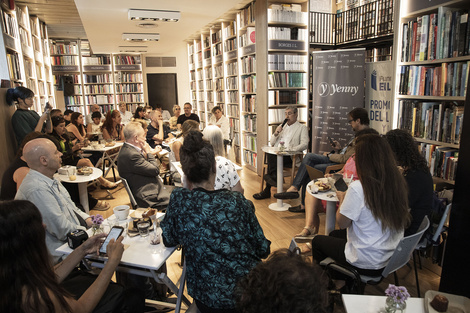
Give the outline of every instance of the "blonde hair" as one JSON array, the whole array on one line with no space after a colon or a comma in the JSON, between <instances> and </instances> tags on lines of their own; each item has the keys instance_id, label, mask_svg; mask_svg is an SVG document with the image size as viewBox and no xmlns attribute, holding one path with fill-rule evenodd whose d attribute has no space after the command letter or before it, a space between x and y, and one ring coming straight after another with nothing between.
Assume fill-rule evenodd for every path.
<instances>
[{"instance_id":1,"label":"blonde hair","mask_svg":"<svg viewBox=\"0 0 470 313\"><path fill-rule=\"evenodd\" d=\"M214 125L208 125L203 131L203 133L204 139L209 141L213 147L215 155L218 156L225 156L225 152L223 140L223 134L220 128Z\"/></svg>"}]
</instances>

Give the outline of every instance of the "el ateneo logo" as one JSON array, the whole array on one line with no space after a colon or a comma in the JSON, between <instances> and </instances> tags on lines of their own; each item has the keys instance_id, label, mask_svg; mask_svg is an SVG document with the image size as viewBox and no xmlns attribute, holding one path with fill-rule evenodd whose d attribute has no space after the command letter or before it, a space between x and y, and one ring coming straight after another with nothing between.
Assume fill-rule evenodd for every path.
<instances>
[{"instance_id":1,"label":"el ateneo logo","mask_svg":"<svg viewBox=\"0 0 470 313\"><path fill-rule=\"evenodd\" d=\"M321 82L318 86L317 90L319 95L323 97L331 96L337 93L348 93L352 95L350 96L355 96L360 88L357 86L342 86L337 84L331 83L333 84L329 84L325 82Z\"/></svg>"},{"instance_id":2,"label":"el ateneo logo","mask_svg":"<svg viewBox=\"0 0 470 313\"><path fill-rule=\"evenodd\" d=\"M377 91L377 74L376 70L373 70L371 74L371 78L370 76L371 82L370 80L371 84L371 88Z\"/></svg>"}]
</instances>

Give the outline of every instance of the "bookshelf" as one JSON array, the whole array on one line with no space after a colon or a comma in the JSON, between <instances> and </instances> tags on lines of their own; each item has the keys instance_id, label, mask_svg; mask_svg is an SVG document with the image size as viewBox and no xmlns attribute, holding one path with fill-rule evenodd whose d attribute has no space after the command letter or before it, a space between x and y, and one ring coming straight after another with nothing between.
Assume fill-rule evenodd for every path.
<instances>
[{"instance_id":1,"label":"bookshelf","mask_svg":"<svg viewBox=\"0 0 470 313\"><path fill-rule=\"evenodd\" d=\"M415 137L423 154L427 159L431 173L437 182L442 181L454 184L456 175L463 121L470 63L470 30L468 17L470 0L450 1L438 6L432 6L409 12L400 16L398 34L395 39L397 50L396 99L397 97L396 116L397 127L408 131Z\"/></svg>"},{"instance_id":2,"label":"bookshelf","mask_svg":"<svg viewBox=\"0 0 470 313\"><path fill-rule=\"evenodd\" d=\"M25 81L23 57L19 34L18 23L15 10L10 9L5 2L1 2L2 22L2 28L3 42L5 47L8 72L8 76L11 83L12 87L25 85Z\"/></svg>"},{"instance_id":3,"label":"bookshelf","mask_svg":"<svg viewBox=\"0 0 470 313\"><path fill-rule=\"evenodd\" d=\"M141 60L141 55L113 54L113 68L116 99L116 104L124 100L127 104L127 110L131 112L135 111L137 107L144 104L143 85L143 78Z\"/></svg>"}]
</instances>

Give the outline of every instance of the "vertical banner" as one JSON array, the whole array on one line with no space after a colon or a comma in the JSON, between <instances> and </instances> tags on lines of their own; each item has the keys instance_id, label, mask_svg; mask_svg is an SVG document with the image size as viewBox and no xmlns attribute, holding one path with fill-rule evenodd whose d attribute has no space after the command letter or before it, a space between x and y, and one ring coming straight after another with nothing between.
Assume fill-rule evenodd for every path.
<instances>
[{"instance_id":1,"label":"vertical banner","mask_svg":"<svg viewBox=\"0 0 470 313\"><path fill-rule=\"evenodd\" d=\"M380 62L366 63L366 93L365 98L366 108L369 113L370 123L370 127L373 128L379 132L379 134L384 134L391 129L392 115L391 105L393 101L392 81L393 66L392 61L384 61Z\"/></svg>"},{"instance_id":2,"label":"vertical banner","mask_svg":"<svg viewBox=\"0 0 470 313\"><path fill-rule=\"evenodd\" d=\"M332 149L327 137L338 141L343 147L354 134L348 122L347 114L354 108L359 107L364 108L365 49L353 49L348 50L317 51L312 53L313 86L312 95L313 102L312 121L312 152L317 153L330 152Z\"/></svg>"}]
</instances>

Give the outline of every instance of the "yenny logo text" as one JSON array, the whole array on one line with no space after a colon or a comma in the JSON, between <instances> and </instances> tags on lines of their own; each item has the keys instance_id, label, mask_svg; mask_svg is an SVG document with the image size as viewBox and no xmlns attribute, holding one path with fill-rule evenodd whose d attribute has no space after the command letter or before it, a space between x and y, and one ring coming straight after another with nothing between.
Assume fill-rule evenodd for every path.
<instances>
[{"instance_id":1,"label":"yenny logo text","mask_svg":"<svg viewBox=\"0 0 470 313\"><path fill-rule=\"evenodd\" d=\"M336 84L329 84L325 82L323 82L318 85L318 92L321 97L331 96L337 93L349 93L352 95L350 96L355 96L360 88L357 86L343 86Z\"/></svg>"}]
</instances>

